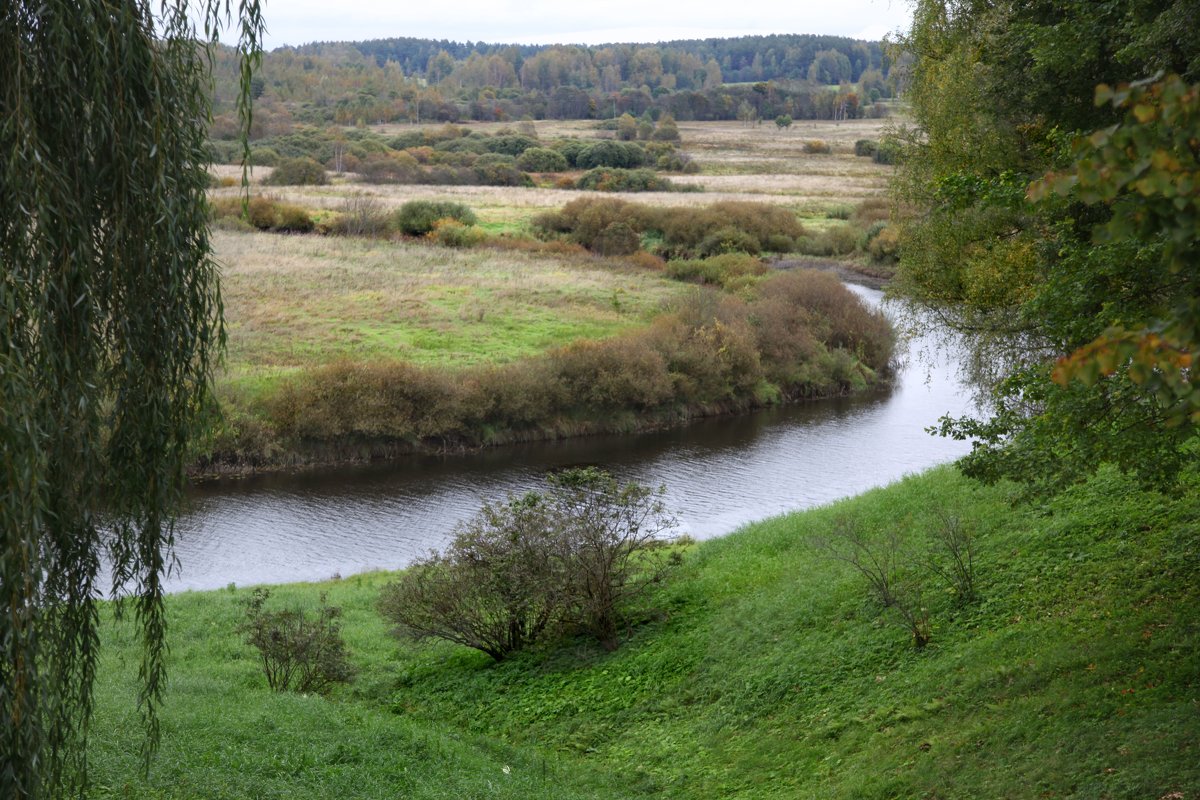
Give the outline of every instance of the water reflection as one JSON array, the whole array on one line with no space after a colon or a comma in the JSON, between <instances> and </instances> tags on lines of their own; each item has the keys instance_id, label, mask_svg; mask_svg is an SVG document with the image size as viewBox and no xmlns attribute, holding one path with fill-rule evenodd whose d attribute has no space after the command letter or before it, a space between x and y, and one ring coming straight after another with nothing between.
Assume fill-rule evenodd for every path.
<instances>
[{"instance_id":1,"label":"water reflection","mask_svg":"<svg viewBox=\"0 0 1200 800\"><path fill-rule=\"evenodd\" d=\"M623 478L667 487L667 504L679 514L683 530L700 539L727 533L745 522L855 494L961 455L970 446L930 436L923 431L945 413L960 414L968 410L967 394L954 377L952 363L908 365L894 389L872 397L826 401L745 416L706 420L681 429L635 436L609 436L516 446L464 456L415 458L387 464L207 483L192 491L189 511L179 524L177 551L182 568L169 582L172 590L327 578L377 568L395 568L445 541L458 521L472 515L482 501L538 487L545 471L581 464L602 465ZM879 292L857 288L870 302L879 302Z\"/></svg>"}]
</instances>

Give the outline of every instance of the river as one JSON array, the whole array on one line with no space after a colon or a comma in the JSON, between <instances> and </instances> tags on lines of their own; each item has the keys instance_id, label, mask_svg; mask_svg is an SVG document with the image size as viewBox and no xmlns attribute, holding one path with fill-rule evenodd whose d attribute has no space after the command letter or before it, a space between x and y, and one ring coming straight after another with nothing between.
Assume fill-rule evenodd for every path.
<instances>
[{"instance_id":1,"label":"river","mask_svg":"<svg viewBox=\"0 0 1200 800\"><path fill-rule=\"evenodd\" d=\"M167 582L170 591L325 579L369 570L398 568L448 540L456 523L472 515L482 502L539 487L545 471L576 465L601 465L623 479L666 488L666 505L679 516L681 532L702 540L727 533L748 522L853 495L958 457L969 450L969 444L931 436L924 431L944 414L960 415L972 410L968 394L956 378L956 364L946 357L933 363L911 357L891 390L870 397L826 400L742 416L710 419L667 432L629 436L604 436L500 448L467 455L415 457L398 462L202 483L189 493L189 508L178 523L176 549L180 565ZM882 301L879 291L851 287L872 305ZM914 353L925 350L926 341L913 342Z\"/></svg>"}]
</instances>

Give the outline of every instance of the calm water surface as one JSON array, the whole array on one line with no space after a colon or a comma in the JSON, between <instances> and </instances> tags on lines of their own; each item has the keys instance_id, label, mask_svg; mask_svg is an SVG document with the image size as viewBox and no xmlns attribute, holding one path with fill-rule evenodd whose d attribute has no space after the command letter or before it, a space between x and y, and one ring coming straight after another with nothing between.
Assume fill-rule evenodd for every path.
<instances>
[{"instance_id":1,"label":"calm water surface","mask_svg":"<svg viewBox=\"0 0 1200 800\"><path fill-rule=\"evenodd\" d=\"M601 465L624 479L667 487L667 504L680 518L682 531L700 539L722 535L749 521L850 496L965 454L970 445L931 436L923 431L945 413L957 415L971 410L968 394L955 378L955 364L947 360L937 364L909 363L892 391L868 398L830 400L743 416L708 420L681 429L655 434L601 437L510 447L468 455L414 458L387 464L206 483L192 490L190 508L176 531L180 568L168 583L173 590L324 579L374 569L399 567L448 540L456 523L475 513L481 502L539 487L545 471L575 465ZM880 303L880 292L851 287L871 303Z\"/></svg>"}]
</instances>

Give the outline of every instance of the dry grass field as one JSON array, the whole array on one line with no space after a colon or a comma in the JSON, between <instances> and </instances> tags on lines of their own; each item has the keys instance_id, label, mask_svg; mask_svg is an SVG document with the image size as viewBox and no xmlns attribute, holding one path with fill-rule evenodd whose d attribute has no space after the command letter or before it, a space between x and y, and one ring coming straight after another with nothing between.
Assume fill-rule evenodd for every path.
<instances>
[{"instance_id":1,"label":"dry grass field","mask_svg":"<svg viewBox=\"0 0 1200 800\"><path fill-rule=\"evenodd\" d=\"M415 363L454 367L514 360L578 338L600 338L643 323L655 314L665 300L686 287L653 274L590 258L557 257L487 249L456 250L417 243L348 238L217 231L214 235L216 254L223 266L222 281L229 338L225 381L250 387L267 383L276 376L338 360L401 359Z\"/></svg>"},{"instance_id":2,"label":"dry grass field","mask_svg":"<svg viewBox=\"0 0 1200 800\"><path fill-rule=\"evenodd\" d=\"M225 382L248 389L270 387L278 376L340 359L401 359L420 364L454 366L515 360L576 339L603 337L647 321L680 286L654 274L586 256L555 256L497 249L454 250L415 243L306 235L295 236L222 230L215 233L216 254L224 266L224 291L229 340ZM700 206L723 200L760 201L792 208L810 230L819 230L863 201L883 194L891 168L853 154L856 139L878 139L890 123L886 119L839 122L797 122L785 130L769 122L749 126L739 122L679 123L683 149L701 165L700 174L671 177L676 184L703 186L702 192L657 192L620 195L636 202L661 206ZM479 186L372 185L354 182L352 176L336 176L327 186L271 187L264 194L311 209L340 210L353 195L363 195L388 212L413 199L454 200L472 208L490 234L527 232L531 217L580 197L615 195L554 189ZM539 138L610 136L590 121L536 122ZM804 152L810 140L825 141L832 153ZM221 177L240 176L240 167L216 167ZM475 124L470 128L492 133L503 124ZM216 197L237 195L238 187L213 190ZM258 184L271 169L255 168L252 181ZM408 126L380 126L381 133L396 133Z\"/></svg>"},{"instance_id":3,"label":"dry grass field","mask_svg":"<svg viewBox=\"0 0 1200 800\"><path fill-rule=\"evenodd\" d=\"M683 150L701 165L700 175L669 176L675 184L703 187L702 193L649 192L629 196L640 202L661 206L702 205L723 200L768 202L789 207L803 218L823 218L830 209L848 207L884 192L892 168L853 155L854 141L881 137L892 120L800 121L783 130L769 122L751 125L739 122L679 122ZM270 190L271 196L312 208L338 209L350 193L361 193L378 200L384 207L395 208L412 199L450 199L472 206L485 226L508 226L521 224L540 211L558 208L575 198L599 193L542 188L515 189L510 187L478 186L374 185L355 183L346 175L323 187L277 187ZM540 139L564 137L594 138L612 133L597 130L593 121L543 121L534 123ZM825 154L806 153L805 144L815 139L827 143L833 152ZM475 123L469 129L489 133L512 125L499 123ZM403 125L377 126L376 131L391 135L411 128ZM240 167L217 167L218 176L240 176ZM255 183L270 174L270 167L254 168ZM237 188L218 189L218 194L235 194Z\"/></svg>"}]
</instances>

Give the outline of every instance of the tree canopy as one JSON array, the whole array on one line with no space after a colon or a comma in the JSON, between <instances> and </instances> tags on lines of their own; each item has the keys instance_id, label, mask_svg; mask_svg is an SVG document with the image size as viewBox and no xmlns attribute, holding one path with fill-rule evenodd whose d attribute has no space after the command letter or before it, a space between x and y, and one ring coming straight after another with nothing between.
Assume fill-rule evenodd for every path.
<instances>
[{"instance_id":1,"label":"tree canopy","mask_svg":"<svg viewBox=\"0 0 1200 800\"><path fill-rule=\"evenodd\" d=\"M143 648L139 704L148 726L148 753L157 739L156 711L164 685L163 581L171 562L173 519L182 488L188 441L208 397L212 367L223 337L217 275L207 235L207 128L210 92L205 42L212 46L219 25L233 15L239 28L244 121L248 127L249 70L263 30L257 1L208 0L190 8L187 0L168 0L160 5L102 0L15 1L0 8L0 265L0 734L0 797L61 797L85 785L84 753L98 653L98 599L108 591L126 598L140 626Z\"/></svg>"},{"instance_id":2,"label":"tree canopy","mask_svg":"<svg viewBox=\"0 0 1200 800\"><path fill-rule=\"evenodd\" d=\"M987 398L989 415L942 422L942 433L978 440L964 467L981 478L1013 477L1048 489L1088 473L1103 461L1114 462L1153 482L1166 483L1188 456L1200 415L1192 367L1198 348L1196 304L1200 278L1196 223L1200 55L1193 0L1121 0L1050 2L920 0L905 47L915 55L911 99L916 126L905 134L906 151L897 187L898 199L912 211L905 224L898 280L900 291L965 336L970 346L973 376Z\"/></svg>"}]
</instances>

